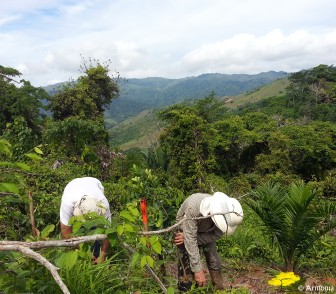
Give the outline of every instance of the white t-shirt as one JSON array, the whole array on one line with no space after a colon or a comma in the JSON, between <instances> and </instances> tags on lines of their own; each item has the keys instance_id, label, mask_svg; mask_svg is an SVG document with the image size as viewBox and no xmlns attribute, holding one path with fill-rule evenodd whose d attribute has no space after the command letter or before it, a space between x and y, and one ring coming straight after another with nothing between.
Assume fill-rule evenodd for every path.
<instances>
[{"instance_id":1,"label":"white t-shirt","mask_svg":"<svg viewBox=\"0 0 336 294\"><path fill-rule=\"evenodd\" d=\"M83 177L81 178L77 178L69 182L66 186L63 193L61 202L60 213L60 220L63 225L68 225L70 219L73 215L74 209L84 195L89 195L87 196L93 197L102 202L106 208L106 212L104 216L111 222L111 215L108 201L104 195L104 188L102 184L98 179L91 177Z\"/></svg>"}]
</instances>

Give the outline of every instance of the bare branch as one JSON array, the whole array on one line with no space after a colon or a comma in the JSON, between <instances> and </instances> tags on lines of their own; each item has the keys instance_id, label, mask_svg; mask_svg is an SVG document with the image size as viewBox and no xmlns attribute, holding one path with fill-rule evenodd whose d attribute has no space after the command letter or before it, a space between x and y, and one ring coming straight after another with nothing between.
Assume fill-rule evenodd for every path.
<instances>
[{"instance_id":1,"label":"bare branch","mask_svg":"<svg viewBox=\"0 0 336 294\"><path fill-rule=\"evenodd\" d=\"M0 192L0 196L11 196L9 195L13 196L17 195L17 194L10 192Z\"/></svg>"},{"instance_id":2,"label":"bare branch","mask_svg":"<svg viewBox=\"0 0 336 294\"><path fill-rule=\"evenodd\" d=\"M0 168L0 171L3 173L11 173L15 172L27 175L36 176L42 176L42 174L39 174L25 171L25 170L10 168Z\"/></svg>"},{"instance_id":3,"label":"bare branch","mask_svg":"<svg viewBox=\"0 0 336 294\"><path fill-rule=\"evenodd\" d=\"M32 242L10 241L0 241L0 246L3 245L10 245L23 246L35 249L43 248L56 247L74 247L82 243L100 240L104 240L108 238L106 234L96 234L96 235L77 237L64 240L56 240L40 241Z\"/></svg>"},{"instance_id":4,"label":"bare branch","mask_svg":"<svg viewBox=\"0 0 336 294\"><path fill-rule=\"evenodd\" d=\"M82 243L95 241L104 240L108 238L106 234L96 234L94 235L78 237L62 240L57 240L39 241L33 242L11 241L0 241L0 245L13 245L24 246L35 249L43 248L56 247L74 247ZM239 216L242 216L238 213L234 212L229 212L224 214L220 213L212 214L202 217L189 218L185 217L175 224L171 226L164 229L153 231L139 231L139 234L144 235L153 235L165 233L172 231L184 222L188 220L199 220L209 218L215 215L224 215L230 213L234 213Z\"/></svg>"},{"instance_id":5,"label":"bare branch","mask_svg":"<svg viewBox=\"0 0 336 294\"><path fill-rule=\"evenodd\" d=\"M32 236L36 236L37 235L37 231L35 223L35 218L34 211L33 200L32 193L31 190L28 194L29 202L29 208L30 216L32 231Z\"/></svg>"},{"instance_id":6,"label":"bare branch","mask_svg":"<svg viewBox=\"0 0 336 294\"><path fill-rule=\"evenodd\" d=\"M21 83L13 79L2 73L0 73L0 76L4 77L3 78L8 80L9 81L15 82L15 83L19 84Z\"/></svg>"},{"instance_id":7,"label":"bare branch","mask_svg":"<svg viewBox=\"0 0 336 294\"><path fill-rule=\"evenodd\" d=\"M49 270L55 281L59 286L64 294L70 294L70 293L67 287L62 280L57 271L57 268L41 255L35 252L26 246L14 245L0 245L0 251L18 251L27 256L39 262Z\"/></svg>"},{"instance_id":8,"label":"bare branch","mask_svg":"<svg viewBox=\"0 0 336 294\"><path fill-rule=\"evenodd\" d=\"M216 215L223 215L231 213L233 213L239 216L242 216L238 213L234 212L229 212L227 213L219 213L211 214L206 216L191 218L186 218L188 217L183 218L179 221L173 225L164 229L153 231L139 231L139 234L146 235L152 235L166 233L172 231L179 226L184 222L188 220L197 220L206 219ZM226 219L225 220L226 222Z\"/></svg>"}]
</instances>

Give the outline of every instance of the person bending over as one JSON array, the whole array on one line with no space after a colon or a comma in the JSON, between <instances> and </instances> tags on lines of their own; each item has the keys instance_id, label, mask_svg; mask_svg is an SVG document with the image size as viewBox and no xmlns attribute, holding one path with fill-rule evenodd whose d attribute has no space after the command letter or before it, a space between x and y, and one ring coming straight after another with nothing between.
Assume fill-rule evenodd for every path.
<instances>
[{"instance_id":1,"label":"person bending over","mask_svg":"<svg viewBox=\"0 0 336 294\"><path fill-rule=\"evenodd\" d=\"M196 193L189 196L182 204L177 214L176 220L178 222L184 218L186 219L179 227L179 231L175 236L174 241L178 248L178 289L183 292L190 290L193 278L197 285L201 287L206 285L206 278L204 270L202 266L200 254L200 247L205 255L206 262L212 282L215 288L219 290L224 289L223 280L221 272L221 261L218 253L216 249L216 241L226 234L231 236L238 225L242 222L243 216L243 210L238 200L229 197L225 194L221 192L217 192L212 195L200 193ZM209 216L212 215L211 217L197 220L196 218Z\"/></svg>"},{"instance_id":2,"label":"person bending over","mask_svg":"<svg viewBox=\"0 0 336 294\"><path fill-rule=\"evenodd\" d=\"M63 239L69 238L72 233L72 227L68 224L71 217L85 214L91 212L95 212L103 216L111 222L111 216L109 204L104 194L104 188L102 184L98 179L91 177L82 177L80 178L76 178L69 182L64 189L61 201L60 212L60 220L61 234ZM102 263L106 258L106 254L110 244L108 240L104 240L103 242L99 241L95 241L92 249L93 253L93 260L97 264L99 255ZM101 251L101 257L100 254L100 249Z\"/></svg>"}]
</instances>

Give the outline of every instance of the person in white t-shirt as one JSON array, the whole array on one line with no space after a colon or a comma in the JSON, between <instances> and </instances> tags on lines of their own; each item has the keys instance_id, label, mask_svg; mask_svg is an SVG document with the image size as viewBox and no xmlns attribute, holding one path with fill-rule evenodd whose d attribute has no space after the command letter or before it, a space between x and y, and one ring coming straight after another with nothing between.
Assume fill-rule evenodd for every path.
<instances>
[{"instance_id":1,"label":"person in white t-shirt","mask_svg":"<svg viewBox=\"0 0 336 294\"><path fill-rule=\"evenodd\" d=\"M105 216L105 218L111 221L111 215L108 201L104 194L104 188L102 184L98 179L91 177L83 177L74 179L67 184L63 192L60 209L60 220L61 234L63 239L69 238L72 233L72 228L69 224L69 221L72 216L76 216L92 212L96 212L101 215ZM94 262L98 262L98 258L101 250L101 261L105 260L107 251L110 244L108 240L104 240L103 242L96 241L93 247L93 256Z\"/></svg>"}]
</instances>

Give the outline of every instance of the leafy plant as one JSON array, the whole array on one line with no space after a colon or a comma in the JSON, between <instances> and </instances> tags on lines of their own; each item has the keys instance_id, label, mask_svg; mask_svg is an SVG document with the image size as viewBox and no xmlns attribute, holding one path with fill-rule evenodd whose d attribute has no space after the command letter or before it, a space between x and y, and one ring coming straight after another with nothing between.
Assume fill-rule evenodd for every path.
<instances>
[{"instance_id":1,"label":"leafy plant","mask_svg":"<svg viewBox=\"0 0 336 294\"><path fill-rule=\"evenodd\" d=\"M252 197L245 201L255 212L261 219L266 227L272 235L276 244L285 263L287 271L293 271L297 265L301 256L306 253L309 247L324 234L336 227L336 220L330 220L331 215L336 209L336 203L325 202L317 199L318 191L311 188L309 184L301 182L290 185L287 189L277 184L267 183L262 185L252 192Z\"/></svg>"},{"instance_id":2,"label":"leafy plant","mask_svg":"<svg viewBox=\"0 0 336 294\"><path fill-rule=\"evenodd\" d=\"M205 186L205 179L206 175L215 164L214 151L214 138L216 134L215 130L202 116L197 109L182 105L176 105L160 113L161 118L167 123L167 127L160 137L160 143L169 158L169 161L167 170L172 183L186 191L194 191L203 190Z\"/></svg>"},{"instance_id":3,"label":"leafy plant","mask_svg":"<svg viewBox=\"0 0 336 294\"><path fill-rule=\"evenodd\" d=\"M309 269L310 274L314 274L318 272L319 275L327 275L335 276L336 272L335 264L336 262L336 254L335 256L336 248L336 242L335 237L331 234L327 234L323 236L323 237L313 244L306 253L299 266L303 269Z\"/></svg>"},{"instance_id":4,"label":"leafy plant","mask_svg":"<svg viewBox=\"0 0 336 294\"><path fill-rule=\"evenodd\" d=\"M119 253L117 252L104 263L92 264L91 257L84 249L83 245L80 250L74 250L67 252L62 252L56 264L60 267L60 273L65 283L68 287L71 293L83 293L84 288L86 293L113 293L124 284L122 274L123 274L120 265L123 261L118 259L117 257Z\"/></svg>"},{"instance_id":5,"label":"leafy plant","mask_svg":"<svg viewBox=\"0 0 336 294\"><path fill-rule=\"evenodd\" d=\"M19 162L11 158L12 154L12 145L7 140L1 139L0 142L0 158L5 160L0 161L0 194L2 195L0 198L0 237L3 237L13 239L21 239L27 232L27 228L29 224L27 221L27 206L28 200L27 193L25 193L27 184L25 175L30 175L31 165L31 161L39 160L43 159L39 156L42 152L37 146L29 153L24 154L26 159L30 160L30 164L23 162Z\"/></svg>"}]
</instances>

